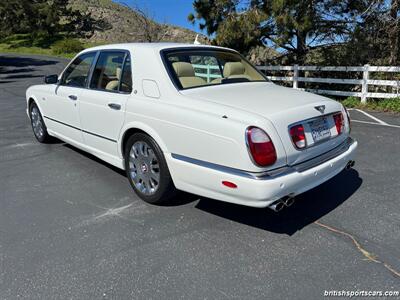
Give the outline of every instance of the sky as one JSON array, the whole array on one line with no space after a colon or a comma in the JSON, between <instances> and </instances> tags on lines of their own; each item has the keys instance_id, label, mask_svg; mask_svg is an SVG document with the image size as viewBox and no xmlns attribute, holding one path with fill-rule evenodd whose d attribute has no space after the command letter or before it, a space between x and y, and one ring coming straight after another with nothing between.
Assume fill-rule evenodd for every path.
<instances>
[{"instance_id":1,"label":"sky","mask_svg":"<svg viewBox=\"0 0 400 300\"><path fill-rule=\"evenodd\" d=\"M201 32L197 25L193 25L187 20L187 16L192 12L194 12L192 4L194 0L114 0L114 2L122 2L129 5L135 5L147 11L149 11L156 21L163 23L166 23L183 27L197 32Z\"/></svg>"}]
</instances>

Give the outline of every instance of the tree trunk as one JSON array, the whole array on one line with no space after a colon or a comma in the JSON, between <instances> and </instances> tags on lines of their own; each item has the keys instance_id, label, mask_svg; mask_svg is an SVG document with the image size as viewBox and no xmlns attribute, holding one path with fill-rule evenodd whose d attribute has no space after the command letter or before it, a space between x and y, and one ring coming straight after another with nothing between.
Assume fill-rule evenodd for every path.
<instances>
[{"instance_id":1,"label":"tree trunk","mask_svg":"<svg viewBox=\"0 0 400 300\"><path fill-rule=\"evenodd\" d=\"M296 55L296 64L300 65L304 65L306 57L307 51L306 39L307 35L306 33L299 31L297 31L297 36ZM304 87L304 83L303 82L299 82L298 84L298 88L302 88ZM304 71L298 71L298 75L299 77L303 77L304 73Z\"/></svg>"},{"instance_id":2,"label":"tree trunk","mask_svg":"<svg viewBox=\"0 0 400 300\"><path fill-rule=\"evenodd\" d=\"M300 65L303 65L305 61L307 51L306 38L306 33L298 31L297 34L296 56L296 63Z\"/></svg>"},{"instance_id":3,"label":"tree trunk","mask_svg":"<svg viewBox=\"0 0 400 300\"><path fill-rule=\"evenodd\" d=\"M390 61L389 61L391 65L396 65L398 64L399 40L399 21L398 16L399 4L399 0L392 0L391 2L390 15L389 32L388 30L389 35L390 49Z\"/></svg>"}]
</instances>

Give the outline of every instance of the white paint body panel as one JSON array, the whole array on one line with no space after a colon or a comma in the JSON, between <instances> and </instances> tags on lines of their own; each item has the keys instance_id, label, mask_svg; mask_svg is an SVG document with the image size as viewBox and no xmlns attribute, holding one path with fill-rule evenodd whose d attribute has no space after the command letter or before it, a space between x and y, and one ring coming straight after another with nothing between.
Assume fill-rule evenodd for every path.
<instances>
[{"instance_id":1,"label":"white paint body panel","mask_svg":"<svg viewBox=\"0 0 400 300\"><path fill-rule=\"evenodd\" d=\"M353 144L348 151L331 160L302 173L295 173L268 180L258 180L225 173L173 158L173 154L179 155L241 171L256 173L291 165L318 156L342 143L349 135L348 131L337 137L303 151L295 150L288 133L288 125L321 115L313 106L322 104L326 106L326 113L342 111L343 107L338 102L316 95L277 86L271 83L241 83L204 87L181 91L177 90L169 77L161 58L160 51L164 49L184 47L204 47L193 45L165 44L121 44L96 47L81 52L114 49L130 51L132 66L133 91L130 95L83 89L69 88L74 90L56 94L55 90L66 87L54 85L39 85L30 87L27 91L27 101L34 100L45 117L53 118L77 128L68 127L48 119L44 119L49 133L88 152L120 168L124 168L123 143L128 130L137 129L145 132L155 139L164 153L174 184L178 189L219 200L258 207L268 206L273 201L290 193L298 194L316 186L339 173L353 156L357 143ZM258 126L267 132L273 142L277 152L277 162L268 168L260 168L253 163L249 155L245 141L245 131L248 126ZM238 185L238 189L229 189L221 184L222 179L234 182ZM66 98L71 91L78 95L78 101L72 101ZM108 103L118 103L121 107L120 111L108 108Z\"/></svg>"}]
</instances>

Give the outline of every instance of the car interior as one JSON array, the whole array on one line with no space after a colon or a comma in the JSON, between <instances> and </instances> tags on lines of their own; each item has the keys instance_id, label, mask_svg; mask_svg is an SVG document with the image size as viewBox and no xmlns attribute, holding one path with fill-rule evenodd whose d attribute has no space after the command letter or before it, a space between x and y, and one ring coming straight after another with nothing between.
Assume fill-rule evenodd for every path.
<instances>
[{"instance_id":1,"label":"car interior","mask_svg":"<svg viewBox=\"0 0 400 300\"><path fill-rule=\"evenodd\" d=\"M266 79L247 62L238 55L223 52L210 54L202 52L196 53L185 52L168 55L168 60L171 64L173 70L183 89L208 85L215 85L227 83L258 81L265 81Z\"/></svg>"}]
</instances>

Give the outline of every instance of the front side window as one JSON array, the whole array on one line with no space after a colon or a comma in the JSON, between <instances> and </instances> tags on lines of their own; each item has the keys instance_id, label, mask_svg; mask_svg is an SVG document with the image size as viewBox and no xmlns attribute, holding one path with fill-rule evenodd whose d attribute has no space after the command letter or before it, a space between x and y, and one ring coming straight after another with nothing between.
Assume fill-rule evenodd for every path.
<instances>
[{"instance_id":1,"label":"front side window","mask_svg":"<svg viewBox=\"0 0 400 300\"><path fill-rule=\"evenodd\" d=\"M94 89L112 91L119 91L123 65L126 53L122 51L105 51L100 53L93 72L92 79L90 84L90 88Z\"/></svg>"},{"instance_id":2,"label":"front side window","mask_svg":"<svg viewBox=\"0 0 400 300\"><path fill-rule=\"evenodd\" d=\"M81 55L74 60L69 66L66 70L63 75L62 82L63 85L74 87L82 87L80 88L86 87L90 69L96 53L92 52L90 53L86 53Z\"/></svg>"},{"instance_id":3,"label":"front side window","mask_svg":"<svg viewBox=\"0 0 400 300\"><path fill-rule=\"evenodd\" d=\"M233 52L209 49L197 49L181 50L170 50L165 52L164 60L168 69L172 75L172 79L178 87L183 89L213 85L243 82L267 81L267 79L253 66L237 53Z\"/></svg>"}]
</instances>

